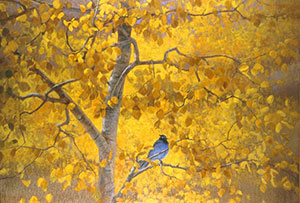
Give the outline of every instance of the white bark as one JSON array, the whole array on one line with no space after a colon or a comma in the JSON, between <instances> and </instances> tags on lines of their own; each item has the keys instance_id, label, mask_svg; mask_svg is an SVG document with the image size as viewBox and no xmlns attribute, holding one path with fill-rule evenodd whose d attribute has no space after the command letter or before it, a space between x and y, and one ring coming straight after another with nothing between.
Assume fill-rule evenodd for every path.
<instances>
[{"instance_id":1,"label":"white bark","mask_svg":"<svg viewBox=\"0 0 300 203\"><path fill-rule=\"evenodd\" d=\"M118 34L118 42L122 51L112 72L109 82L109 86L108 91L109 91L109 95L106 100L107 103L109 99L115 96L119 99L119 103L113 106L113 108L107 105L105 116L102 123L102 136L106 139L108 146L107 150L99 149L99 156L100 162L104 159L108 160L108 162L105 168L99 168L99 181L100 191L102 195L102 202L111 202L115 194L114 179L114 171L117 133L119 116L123 92L124 80L119 83L118 81L123 72L129 63L131 52L131 48L129 39L131 31L131 27L123 25L119 27ZM111 160L108 159L110 151L112 153ZM119 90L113 92L114 89ZM126 41L129 43L124 43Z\"/></svg>"}]
</instances>

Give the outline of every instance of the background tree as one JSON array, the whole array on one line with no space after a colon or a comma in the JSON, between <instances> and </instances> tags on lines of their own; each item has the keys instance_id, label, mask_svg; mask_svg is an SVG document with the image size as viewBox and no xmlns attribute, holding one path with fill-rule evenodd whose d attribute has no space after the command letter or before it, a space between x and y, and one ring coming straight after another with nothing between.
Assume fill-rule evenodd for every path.
<instances>
[{"instance_id":1,"label":"background tree","mask_svg":"<svg viewBox=\"0 0 300 203\"><path fill-rule=\"evenodd\" d=\"M89 1L75 2L56 0L47 2L5 0L0 2L1 18L1 113L0 170L1 180L20 176L25 185L31 184L26 178L26 170L34 166L49 172L50 176L38 178L37 185L46 191L49 179L63 184L63 190L76 181L76 191L86 189L98 200L103 202L135 200L202 202L206 201L217 202L228 193L227 201L240 202L243 193L234 182L245 170L259 175L259 188L264 194L269 186L284 188L288 191L298 191L298 159L288 144L299 115L297 108L298 101L293 97L280 97L275 93L292 80L284 79L286 74L293 72L292 65L298 61L299 43L299 1L201 1L197 0L185 1ZM154 163L139 171L137 160L143 158L161 132L168 136L171 150L163 164ZM50 194L45 199L51 201Z\"/></svg>"}]
</instances>

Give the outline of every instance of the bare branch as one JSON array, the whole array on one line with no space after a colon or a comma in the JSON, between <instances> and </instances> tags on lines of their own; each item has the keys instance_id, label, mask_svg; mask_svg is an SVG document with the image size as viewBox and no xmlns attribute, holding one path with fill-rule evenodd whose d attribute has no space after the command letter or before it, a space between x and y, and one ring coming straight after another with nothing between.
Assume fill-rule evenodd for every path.
<instances>
[{"instance_id":1,"label":"bare branch","mask_svg":"<svg viewBox=\"0 0 300 203\"><path fill-rule=\"evenodd\" d=\"M81 52L86 46L90 39L95 37L96 35L96 34L88 36L83 45L77 50L74 49L71 45L69 41L69 36L68 34L69 30L67 27L66 34L66 42L71 51L75 54Z\"/></svg>"},{"instance_id":2,"label":"bare branch","mask_svg":"<svg viewBox=\"0 0 300 203\"><path fill-rule=\"evenodd\" d=\"M21 113L20 115L27 114L32 114L39 110L46 102L51 100L53 102L57 102L66 104L66 103L63 99L63 98L58 99L54 98L49 99L48 95L53 91L57 89L58 88L62 87L64 85L74 82L78 81L78 79L70 79L72 80L65 81L61 83L55 85L45 93L45 96L41 95L37 93L32 93L23 97L17 96L15 95L13 96L19 98L23 100L32 97L37 97L43 100L43 101L38 107L33 110L29 112L26 111Z\"/></svg>"},{"instance_id":3,"label":"bare branch","mask_svg":"<svg viewBox=\"0 0 300 203\"><path fill-rule=\"evenodd\" d=\"M46 100L46 97L45 96L38 93L30 93L30 94L23 96L14 95L14 93L12 97L14 97L21 100L25 100L29 98L34 98L32 97L38 98L42 100ZM62 100L57 98L53 98L48 96L47 101L55 103L60 103L64 102Z\"/></svg>"},{"instance_id":4,"label":"bare branch","mask_svg":"<svg viewBox=\"0 0 300 203\"><path fill-rule=\"evenodd\" d=\"M99 5L100 1L101 0L97 0L96 6L93 17L92 22L92 24L95 28L95 22L96 16L98 13L99 8L100 4Z\"/></svg>"},{"instance_id":5,"label":"bare branch","mask_svg":"<svg viewBox=\"0 0 300 203\"><path fill-rule=\"evenodd\" d=\"M0 22L5 22L16 18L25 14L29 11L33 10L35 8L31 7L33 8L27 8L25 5L18 1L14 0L1 0L4 1L17 4L22 7L23 11L17 14L12 15L4 19L0 19Z\"/></svg>"},{"instance_id":6,"label":"bare branch","mask_svg":"<svg viewBox=\"0 0 300 203\"><path fill-rule=\"evenodd\" d=\"M6 137L7 138L5 138L1 141L3 142L7 141L10 136L12 131L9 131L9 132Z\"/></svg>"},{"instance_id":7,"label":"bare branch","mask_svg":"<svg viewBox=\"0 0 300 203\"><path fill-rule=\"evenodd\" d=\"M162 174L172 179L172 178L179 179L177 177L166 174L163 169L163 161L162 163L161 159L159 163Z\"/></svg>"},{"instance_id":8,"label":"bare branch","mask_svg":"<svg viewBox=\"0 0 300 203\"><path fill-rule=\"evenodd\" d=\"M231 56L226 55L222 54L218 54L214 55L202 56L199 57L204 60L205 59L213 58L217 58L222 57L230 59L239 64L241 64L241 62L233 57Z\"/></svg>"},{"instance_id":9,"label":"bare branch","mask_svg":"<svg viewBox=\"0 0 300 203\"><path fill-rule=\"evenodd\" d=\"M67 134L67 137L71 139L73 144L76 148L78 152L79 152L87 166L87 168L88 168L92 171L95 176L96 176L96 172L94 170L91 166L87 159L86 158L84 154L80 149L77 144L74 136L73 136L69 133L63 130L60 131L63 132L66 136Z\"/></svg>"},{"instance_id":10,"label":"bare branch","mask_svg":"<svg viewBox=\"0 0 300 203\"><path fill-rule=\"evenodd\" d=\"M62 123L57 124L57 126L60 130L62 126L67 125L68 125L70 121L69 110L66 108L65 110L66 120Z\"/></svg>"},{"instance_id":11,"label":"bare branch","mask_svg":"<svg viewBox=\"0 0 300 203\"><path fill-rule=\"evenodd\" d=\"M70 79L72 80L65 81L55 85L52 87L51 88L51 89L47 91L45 95L46 97L47 98L50 93L58 88L59 88L67 84L74 82L79 81L79 79Z\"/></svg>"},{"instance_id":12,"label":"bare branch","mask_svg":"<svg viewBox=\"0 0 300 203\"><path fill-rule=\"evenodd\" d=\"M212 15L214 15L222 13L233 13L235 12L239 14L242 18L246 20L250 20L251 19L247 17L242 14L238 9L244 2L245 4L245 1L242 1L242 2L232 9L222 10L220 10L216 12L211 12L199 14L195 14L193 13L187 12L188 15L192 17L204 17Z\"/></svg>"}]
</instances>

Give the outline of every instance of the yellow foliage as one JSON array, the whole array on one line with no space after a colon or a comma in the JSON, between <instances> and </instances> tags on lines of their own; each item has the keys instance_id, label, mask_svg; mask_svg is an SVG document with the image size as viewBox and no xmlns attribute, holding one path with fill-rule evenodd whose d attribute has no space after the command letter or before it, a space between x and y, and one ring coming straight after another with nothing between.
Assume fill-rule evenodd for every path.
<instances>
[{"instance_id":1,"label":"yellow foliage","mask_svg":"<svg viewBox=\"0 0 300 203\"><path fill-rule=\"evenodd\" d=\"M267 185L263 183L260 185L260 191L263 193L265 193L267 189Z\"/></svg>"},{"instance_id":2,"label":"yellow foliage","mask_svg":"<svg viewBox=\"0 0 300 203\"><path fill-rule=\"evenodd\" d=\"M42 177L38 179L37 182L37 186L44 190L45 191L47 191L48 181L44 178Z\"/></svg>"},{"instance_id":3,"label":"yellow foliage","mask_svg":"<svg viewBox=\"0 0 300 203\"><path fill-rule=\"evenodd\" d=\"M258 73L263 73L264 72L264 68L261 64L257 63L252 67L251 72L255 77Z\"/></svg>"},{"instance_id":4,"label":"yellow foliage","mask_svg":"<svg viewBox=\"0 0 300 203\"><path fill-rule=\"evenodd\" d=\"M107 163L107 159L103 159L100 163L100 165L99 163L100 167L104 168L105 166L106 168Z\"/></svg>"},{"instance_id":5,"label":"yellow foliage","mask_svg":"<svg viewBox=\"0 0 300 203\"><path fill-rule=\"evenodd\" d=\"M281 129L282 131L282 126L280 122L278 123L277 124L275 129L276 133L280 133Z\"/></svg>"},{"instance_id":6,"label":"yellow foliage","mask_svg":"<svg viewBox=\"0 0 300 203\"><path fill-rule=\"evenodd\" d=\"M38 4L31 10L31 1L20 1L29 11L15 18L14 15L23 12L21 5L13 1L0 2L0 8L5 25L1 27L0 94L1 101L0 110L0 150L1 176L16 174L23 170L25 164L37 157L33 165L42 170L51 168L50 180L61 182L63 190L69 187L74 179L78 179L76 191L85 189L94 196L101 197L94 185L97 179L98 167L106 167L109 161L114 164L115 188L121 188L132 166L138 171L137 155L146 160L147 153L160 134L167 134L170 150L163 163L182 167L187 170L163 167L165 173L177 177L181 181L163 175L156 161L151 163L154 167L140 174L132 181L125 184L122 200L142 202L222 202L227 193L233 195L228 202L241 202L240 196L245 194L233 181L244 171L254 171L261 179L260 191L265 192L269 183L291 190L296 188L291 180L275 181L283 169L297 172L297 164L291 158L294 152L284 143L291 139L290 133L299 119L296 109L297 103L294 97L287 99L279 92L291 83L285 76L293 73L293 65L298 61L298 33L299 22L290 16L297 16L299 6L283 1L280 5L274 2L262 0L253 4L253 1L204 1L200 0L163 2L158 0L139 1L129 0L127 9L118 1L101 1L99 7L93 1L77 2L53 0L51 6L45 3ZM109 149L109 158L99 161L99 153L103 148L101 138L89 135L94 128L101 132L103 117L120 105L120 114L116 121L105 120L108 124L120 123L111 130L118 133L104 138L115 151ZM114 89L110 80L119 78L111 77L111 73L126 76L123 94L112 98L108 91ZM40 70L54 83L63 85L53 90L41 108L32 113L41 103L45 94L54 85L37 75L34 68ZM59 137L57 124L66 120L64 108L70 110L69 123L62 126ZM45 178L38 178L37 186L46 191L49 184ZM274 157L282 159L276 165L276 170L266 166ZM63 90L73 102L69 103L58 95ZM89 119L72 115L80 109ZM62 83L74 78L79 79L76 83ZM128 65L135 61L137 65L131 71ZM30 184L30 180L21 180L27 188ZM127 32L131 35L124 40L121 35ZM45 199L50 203L52 195L48 194ZM199 192L199 186L204 187L208 190ZM229 190L222 188L228 183ZM131 51L125 52L130 45Z\"/></svg>"},{"instance_id":7,"label":"yellow foliage","mask_svg":"<svg viewBox=\"0 0 300 203\"><path fill-rule=\"evenodd\" d=\"M18 202L21 203L26 203L25 199L24 198L20 198L22 199Z\"/></svg>"},{"instance_id":8,"label":"yellow foliage","mask_svg":"<svg viewBox=\"0 0 300 203\"><path fill-rule=\"evenodd\" d=\"M29 201L29 203L40 203L40 202L36 196L32 196Z\"/></svg>"},{"instance_id":9,"label":"yellow foliage","mask_svg":"<svg viewBox=\"0 0 300 203\"><path fill-rule=\"evenodd\" d=\"M50 193L46 195L45 198L48 203L52 201L53 195Z\"/></svg>"},{"instance_id":10,"label":"yellow foliage","mask_svg":"<svg viewBox=\"0 0 300 203\"><path fill-rule=\"evenodd\" d=\"M274 100L274 96L272 95L270 95L266 100L268 104L272 104Z\"/></svg>"},{"instance_id":11,"label":"yellow foliage","mask_svg":"<svg viewBox=\"0 0 300 203\"><path fill-rule=\"evenodd\" d=\"M240 66L239 69L241 72L246 72L247 73L249 69L249 66L245 64L244 64Z\"/></svg>"},{"instance_id":12,"label":"yellow foliage","mask_svg":"<svg viewBox=\"0 0 300 203\"><path fill-rule=\"evenodd\" d=\"M31 182L31 180L22 180L22 182L26 187L30 187L29 186Z\"/></svg>"},{"instance_id":13,"label":"yellow foliage","mask_svg":"<svg viewBox=\"0 0 300 203\"><path fill-rule=\"evenodd\" d=\"M76 191L80 191L86 189L87 188L86 184L84 180L78 180L77 185L75 189Z\"/></svg>"},{"instance_id":14,"label":"yellow foliage","mask_svg":"<svg viewBox=\"0 0 300 203\"><path fill-rule=\"evenodd\" d=\"M60 9L63 5L62 1L60 0L54 0L53 3L53 7L56 9Z\"/></svg>"},{"instance_id":15,"label":"yellow foliage","mask_svg":"<svg viewBox=\"0 0 300 203\"><path fill-rule=\"evenodd\" d=\"M80 11L83 13L87 12L86 11L86 7L84 5L80 5Z\"/></svg>"}]
</instances>

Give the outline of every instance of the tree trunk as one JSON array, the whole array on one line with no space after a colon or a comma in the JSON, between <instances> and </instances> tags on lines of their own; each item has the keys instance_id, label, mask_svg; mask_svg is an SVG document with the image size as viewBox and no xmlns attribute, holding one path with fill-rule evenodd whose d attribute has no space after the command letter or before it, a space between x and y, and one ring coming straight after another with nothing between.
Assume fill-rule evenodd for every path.
<instances>
[{"instance_id":1,"label":"tree trunk","mask_svg":"<svg viewBox=\"0 0 300 203\"><path fill-rule=\"evenodd\" d=\"M131 33L131 27L125 25L121 25L118 30L118 42L120 45L121 51L121 55L117 59L117 63L114 68L111 75L109 82L109 87L108 89L109 95L106 99L106 103L110 99L115 96L119 99L119 103L114 105L113 107L107 106L105 115L103 119L102 128L102 135L106 140L108 145L108 149L106 150L99 148L99 156L100 162L105 159L107 160L107 165L103 168L99 166L99 184L103 202L111 202L113 198L115 193L114 182L114 166L116 150L116 144L118 124L120 110L124 85L124 81L118 81L122 73L129 64L131 52L131 47L129 38ZM120 87L116 87L117 84ZM116 88L119 91L115 91ZM111 158L109 161L109 156ZM108 155L111 153L111 156Z\"/></svg>"}]
</instances>

